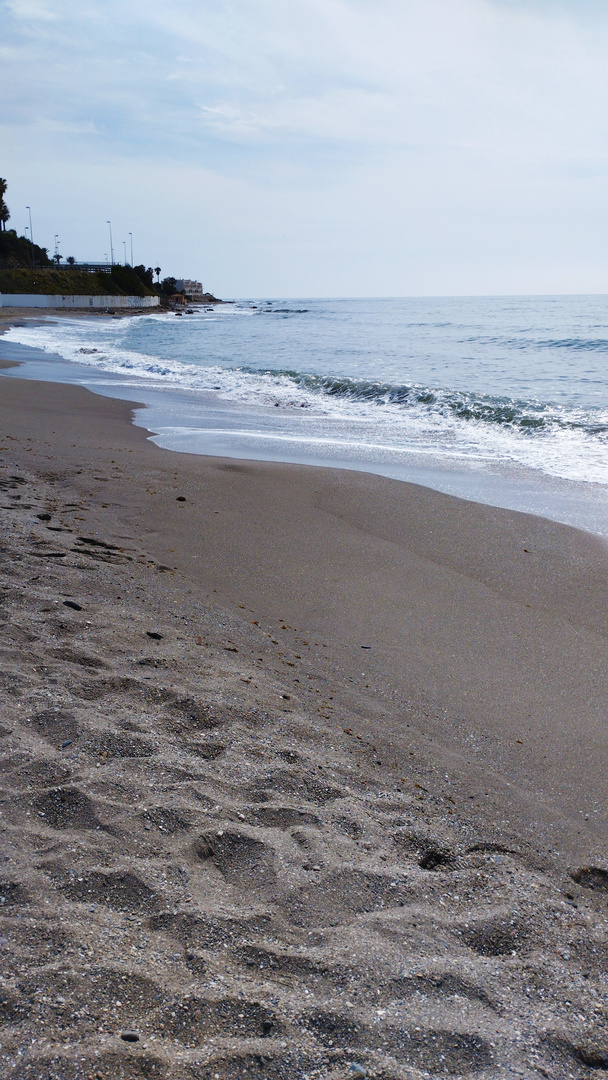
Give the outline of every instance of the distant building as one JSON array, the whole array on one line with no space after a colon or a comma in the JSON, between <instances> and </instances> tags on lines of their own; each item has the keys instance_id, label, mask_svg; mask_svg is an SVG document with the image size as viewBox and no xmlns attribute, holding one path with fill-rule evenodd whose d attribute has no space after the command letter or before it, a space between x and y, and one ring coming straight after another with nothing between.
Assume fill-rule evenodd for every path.
<instances>
[{"instance_id":1,"label":"distant building","mask_svg":"<svg viewBox=\"0 0 608 1080\"><path fill-rule=\"evenodd\" d=\"M192 301L198 300L202 301L204 296L202 283L191 279L176 279L176 287L179 291L183 291Z\"/></svg>"},{"instance_id":2,"label":"distant building","mask_svg":"<svg viewBox=\"0 0 608 1080\"><path fill-rule=\"evenodd\" d=\"M105 272L106 273L111 273L113 266L107 262L75 262L72 264L72 268L93 273ZM62 267L62 269L67 269L70 267Z\"/></svg>"}]
</instances>

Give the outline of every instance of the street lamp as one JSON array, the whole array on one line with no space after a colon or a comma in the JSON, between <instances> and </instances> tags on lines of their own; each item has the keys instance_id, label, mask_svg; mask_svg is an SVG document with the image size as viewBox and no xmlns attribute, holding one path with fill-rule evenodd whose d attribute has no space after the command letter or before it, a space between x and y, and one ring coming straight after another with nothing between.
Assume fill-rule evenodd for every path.
<instances>
[{"instance_id":1,"label":"street lamp","mask_svg":"<svg viewBox=\"0 0 608 1080\"><path fill-rule=\"evenodd\" d=\"M131 267L132 265L132 268L134 264L133 257L133 237L132 232L129 232L130 240Z\"/></svg>"},{"instance_id":2,"label":"street lamp","mask_svg":"<svg viewBox=\"0 0 608 1080\"><path fill-rule=\"evenodd\" d=\"M123 241L124 257L124 263L125 267L127 265L126 246L126 241Z\"/></svg>"},{"instance_id":3,"label":"street lamp","mask_svg":"<svg viewBox=\"0 0 608 1080\"><path fill-rule=\"evenodd\" d=\"M112 232L111 221L107 219L107 223L109 226L110 245L111 263L112 267L114 264L114 256L113 247Z\"/></svg>"},{"instance_id":4,"label":"street lamp","mask_svg":"<svg viewBox=\"0 0 608 1080\"><path fill-rule=\"evenodd\" d=\"M29 240L28 234L29 230L29 226L26 225L24 228L24 236L26 240ZM32 261L32 269L33 267L33 252L30 252L31 257Z\"/></svg>"}]
</instances>

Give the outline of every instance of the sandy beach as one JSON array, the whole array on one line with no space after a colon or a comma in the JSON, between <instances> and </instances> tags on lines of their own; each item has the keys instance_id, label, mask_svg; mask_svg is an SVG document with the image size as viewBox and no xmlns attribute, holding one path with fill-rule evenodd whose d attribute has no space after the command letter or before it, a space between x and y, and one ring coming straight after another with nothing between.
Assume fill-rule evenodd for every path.
<instances>
[{"instance_id":1,"label":"sandy beach","mask_svg":"<svg viewBox=\"0 0 608 1080\"><path fill-rule=\"evenodd\" d=\"M0 917L4 955L0 1034L2 1074L12 1080L141 1077L216 1080L353 1076L351 1063L384 1080L425 1076L584 1077L608 1068L607 973L608 808L608 548L600 538L547 520L465 501L417 486L364 473L176 454L157 448L131 420L134 406L74 387L9 377L0 380L0 504L2 508L2 871Z\"/></svg>"}]
</instances>

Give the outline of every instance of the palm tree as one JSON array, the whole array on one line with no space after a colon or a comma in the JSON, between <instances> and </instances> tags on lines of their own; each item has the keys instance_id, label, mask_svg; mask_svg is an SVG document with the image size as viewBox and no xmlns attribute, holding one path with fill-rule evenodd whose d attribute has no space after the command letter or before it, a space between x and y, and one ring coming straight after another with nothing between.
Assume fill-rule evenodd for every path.
<instances>
[{"instance_id":1,"label":"palm tree","mask_svg":"<svg viewBox=\"0 0 608 1080\"><path fill-rule=\"evenodd\" d=\"M76 261L74 256L69 256L66 260L70 267L74 266Z\"/></svg>"},{"instance_id":2,"label":"palm tree","mask_svg":"<svg viewBox=\"0 0 608 1080\"><path fill-rule=\"evenodd\" d=\"M4 232L6 229L6 224L10 217L10 212L4 201L4 197L8 185L6 179L0 177L0 227Z\"/></svg>"}]
</instances>

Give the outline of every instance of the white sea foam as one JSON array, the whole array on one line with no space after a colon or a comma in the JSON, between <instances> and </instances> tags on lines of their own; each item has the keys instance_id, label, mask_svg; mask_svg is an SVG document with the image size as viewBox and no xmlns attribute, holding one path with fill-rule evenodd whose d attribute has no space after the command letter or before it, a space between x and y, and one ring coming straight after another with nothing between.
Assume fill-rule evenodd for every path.
<instances>
[{"instance_id":1,"label":"white sea foam","mask_svg":"<svg viewBox=\"0 0 608 1080\"><path fill-rule=\"evenodd\" d=\"M513 464L538 470L549 476L608 485L608 405L591 385L583 396L575 385L570 393L560 387L561 400L551 400L532 393L521 373L514 375L510 394L485 393L473 388L479 376L471 359L461 362L473 386L470 390L416 382L410 355L402 361L368 358L366 372L355 355L352 375L341 352L339 332L325 325L336 310L323 309L311 324L305 304L276 304L273 310L234 305L176 320L172 314L122 319L64 319L10 328L6 338L58 355L76 365L74 379L86 381L87 372L118 378L122 383L167 394L178 391L227 409L223 437L230 427L231 410L238 409L238 420L232 430L235 438L274 441L279 457L281 443L321 445L365 457L416 454L475 463ZM540 342L515 336L478 334L474 344L482 357L500 349L527 350L525 360L550 348L563 358L564 379L571 378L573 353L600 354L607 341L596 334L592 337L543 336ZM324 344L323 332L335 340L335 367L314 360L314 350ZM446 334L452 323L433 322L433 334ZM311 328L309 340L297 337L292 327ZM200 430L184 423L179 441ZM471 341L461 334L459 348L471 350ZM427 369L438 370L438 361L431 357ZM416 324L409 322L409 333L415 338ZM412 352L410 339L402 352Z\"/></svg>"}]
</instances>

